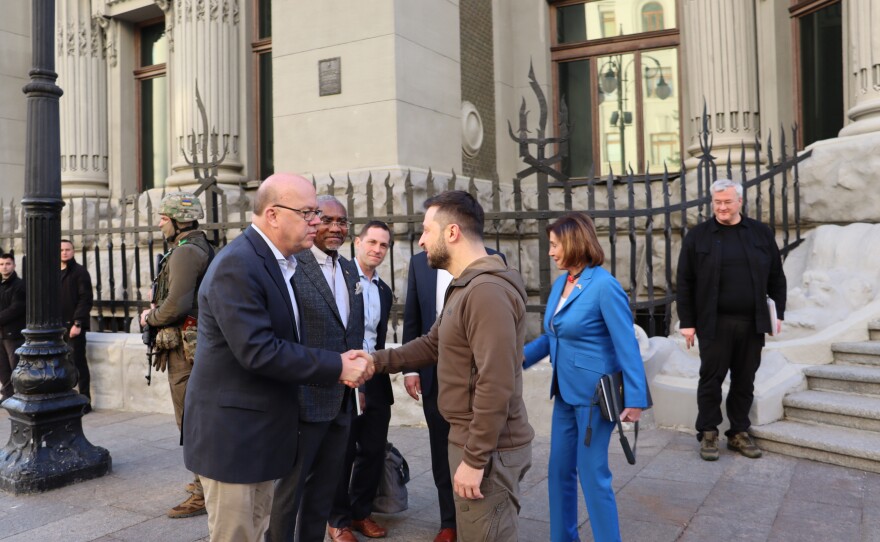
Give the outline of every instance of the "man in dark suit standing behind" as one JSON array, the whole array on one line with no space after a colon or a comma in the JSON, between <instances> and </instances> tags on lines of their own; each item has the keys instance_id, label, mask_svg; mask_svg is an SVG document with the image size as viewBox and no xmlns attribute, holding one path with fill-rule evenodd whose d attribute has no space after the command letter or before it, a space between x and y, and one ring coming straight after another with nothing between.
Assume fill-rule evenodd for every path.
<instances>
[{"instance_id":1,"label":"man in dark suit standing behind","mask_svg":"<svg viewBox=\"0 0 880 542\"><path fill-rule=\"evenodd\" d=\"M266 538L268 542L293 542L295 535L298 542L322 542L338 481L342 474L352 416L355 410L353 393L340 383L301 386L299 399L300 435L293 471L276 482L269 530ZM348 237L349 223L345 206L333 196L321 196L316 199L322 214L313 247L295 254L301 271L293 278L301 308L303 325L307 331L303 340L304 345L340 352L362 348L364 335L364 299L355 265L339 254L339 249Z\"/></svg>"},{"instance_id":2,"label":"man in dark suit standing behind","mask_svg":"<svg viewBox=\"0 0 880 542\"><path fill-rule=\"evenodd\" d=\"M86 333L90 327L90 314L93 303L92 283L88 270L75 261L74 247L71 241L62 238L60 243L61 257L61 283L60 298L62 322L67 330L66 339L71 352L70 356L78 373L78 392L90 399L83 409L83 413L91 412L90 373L86 352Z\"/></svg>"},{"instance_id":3,"label":"man in dark suit standing behind","mask_svg":"<svg viewBox=\"0 0 880 542\"><path fill-rule=\"evenodd\" d=\"M26 326L26 291L24 282L15 272L15 262L14 255L10 253L2 253L0 257L0 403L12 396L14 391L11 376L19 361L16 351L24 342L22 331Z\"/></svg>"},{"instance_id":4,"label":"man in dark suit standing behind","mask_svg":"<svg viewBox=\"0 0 880 542\"><path fill-rule=\"evenodd\" d=\"M304 177L288 174L275 174L262 183L255 196L252 226L218 253L204 278L199 291L200 317L196 358L186 394L183 425L185 465L200 476L204 487L211 541L257 542L267 530L275 480L289 474L296 453L298 434L298 385L304 383L330 384L339 381L355 387L371 377L372 366L352 353L341 354L300 345L304 328L292 282L297 265L293 254L312 245L320 215L313 186Z\"/></svg>"},{"instance_id":5,"label":"man in dark suit standing behind","mask_svg":"<svg viewBox=\"0 0 880 542\"><path fill-rule=\"evenodd\" d=\"M376 523L371 516L373 502L384 470L385 450L393 400L389 375L375 375L361 390L363 413L353 421L345 463L328 523L328 533L334 542L357 542L351 528L371 538L382 538L388 531ZM377 267L383 262L391 244L391 232L386 223L379 221L371 221L364 225L354 242L357 268L363 295L364 315L364 350L371 352L385 348L388 320L393 298L391 289L378 275Z\"/></svg>"},{"instance_id":6,"label":"man in dark suit standing behind","mask_svg":"<svg viewBox=\"0 0 880 542\"><path fill-rule=\"evenodd\" d=\"M405 389L416 401L421 396L425 418L428 426L433 476L437 489L441 518L440 530L433 542L454 542L456 538L456 517L451 476L448 461L448 441L449 425L438 409L437 365L433 365L405 375ZM403 342L406 343L425 334L430 330L443 306L444 296L453 276L443 269L435 269L429 266L426 252L421 252L411 257L408 275L408 285L404 313ZM504 255L487 248L488 254L499 254L506 261Z\"/></svg>"}]
</instances>

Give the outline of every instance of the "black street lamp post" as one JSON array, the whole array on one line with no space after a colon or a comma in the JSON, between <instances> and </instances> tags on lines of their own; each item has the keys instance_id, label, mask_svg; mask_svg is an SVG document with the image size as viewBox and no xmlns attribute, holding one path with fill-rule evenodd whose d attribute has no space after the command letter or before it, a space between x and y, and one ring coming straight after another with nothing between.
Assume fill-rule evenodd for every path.
<instances>
[{"instance_id":1,"label":"black street lamp post","mask_svg":"<svg viewBox=\"0 0 880 542\"><path fill-rule=\"evenodd\" d=\"M59 101L62 91L56 84L54 49L55 0L35 0L31 3L33 62L29 83L23 89L27 97L27 131L25 177L25 194L21 204L25 212L27 327L23 332L26 342L18 351L21 358L12 378L15 395L2 403L9 413L12 426L9 441L0 453L0 488L16 494L40 492L103 475L111 470L111 457L106 449L92 445L82 432L82 410L88 399L71 390L77 381L76 371L68 357L68 349L64 341L58 300L60 292L60 213L63 203L61 198Z\"/></svg>"}]
</instances>

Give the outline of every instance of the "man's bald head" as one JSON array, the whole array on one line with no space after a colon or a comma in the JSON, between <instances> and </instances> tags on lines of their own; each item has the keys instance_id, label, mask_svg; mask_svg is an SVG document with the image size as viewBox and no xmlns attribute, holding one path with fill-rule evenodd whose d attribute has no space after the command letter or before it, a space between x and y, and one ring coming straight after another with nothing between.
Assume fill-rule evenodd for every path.
<instances>
[{"instance_id":1,"label":"man's bald head","mask_svg":"<svg viewBox=\"0 0 880 542\"><path fill-rule=\"evenodd\" d=\"M252 222L272 243L285 257L312 246L320 219L316 213L317 209L316 192L312 183L300 175L280 173L268 177L258 188L255 198Z\"/></svg>"},{"instance_id":2,"label":"man's bald head","mask_svg":"<svg viewBox=\"0 0 880 542\"><path fill-rule=\"evenodd\" d=\"M299 175L287 173L278 173L272 175L263 181L256 192L254 202L254 215L261 216L267 207L280 202L290 194L304 194L310 192L315 193L313 185L310 181Z\"/></svg>"}]
</instances>

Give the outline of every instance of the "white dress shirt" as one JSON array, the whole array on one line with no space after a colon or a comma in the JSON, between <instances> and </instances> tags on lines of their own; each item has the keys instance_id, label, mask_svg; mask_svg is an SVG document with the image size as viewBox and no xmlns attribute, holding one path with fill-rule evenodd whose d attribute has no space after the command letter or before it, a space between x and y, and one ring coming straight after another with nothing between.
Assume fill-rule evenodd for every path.
<instances>
[{"instance_id":1,"label":"white dress shirt","mask_svg":"<svg viewBox=\"0 0 880 542\"><path fill-rule=\"evenodd\" d=\"M454 277L447 270L441 269L437 269L437 278L435 296L436 317L439 318L444 306L446 292ZM410 372L404 373L404 377L415 376L419 376L419 372Z\"/></svg>"},{"instance_id":2,"label":"white dress shirt","mask_svg":"<svg viewBox=\"0 0 880 542\"><path fill-rule=\"evenodd\" d=\"M297 336L301 337L300 328L300 317L296 299L291 282L296 270L297 265L297 261L293 255L286 259L271 240L254 224L251 224L255 231L262 237L269 247L276 259L285 282L293 309Z\"/></svg>"},{"instance_id":3,"label":"white dress shirt","mask_svg":"<svg viewBox=\"0 0 880 542\"><path fill-rule=\"evenodd\" d=\"M338 254L335 259L321 250L314 244L311 250L321 268L328 285L334 297L341 321L345 327L347 327L350 306L348 289L341 266L338 263Z\"/></svg>"}]
</instances>

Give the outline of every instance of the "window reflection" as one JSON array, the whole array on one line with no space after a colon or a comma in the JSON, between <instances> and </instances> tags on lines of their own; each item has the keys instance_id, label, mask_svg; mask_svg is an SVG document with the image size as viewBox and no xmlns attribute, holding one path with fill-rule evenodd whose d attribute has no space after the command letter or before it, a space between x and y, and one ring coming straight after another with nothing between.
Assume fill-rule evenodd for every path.
<instances>
[{"instance_id":1,"label":"window reflection","mask_svg":"<svg viewBox=\"0 0 880 542\"><path fill-rule=\"evenodd\" d=\"M577 4L562 6L556 9L557 25L557 44L576 43L599 39L665 30L676 27L674 0L651 1L646 3L642 0L597 0Z\"/></svg>"}]
</instances>

